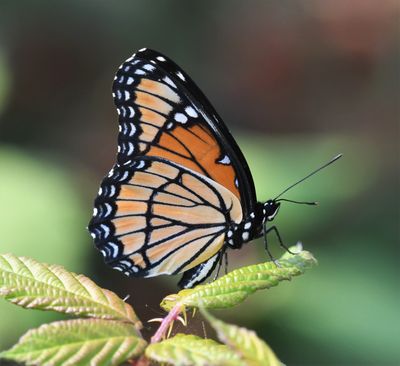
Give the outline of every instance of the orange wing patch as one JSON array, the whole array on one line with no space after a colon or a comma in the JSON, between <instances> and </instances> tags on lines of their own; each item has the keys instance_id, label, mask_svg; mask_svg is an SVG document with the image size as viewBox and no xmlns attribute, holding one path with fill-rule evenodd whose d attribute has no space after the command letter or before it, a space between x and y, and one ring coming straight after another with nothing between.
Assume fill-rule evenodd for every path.
<instances>
[{"instance_id":1,"label":"orange wing patch","mask_svg":"<svg viewBox=\"0 0 400 366\"><path fill-rule=\"evenodd\" d=\"M115 228L115 235L118 236L128 233L133 231L142 230L146 227L146 221L144 216L128 216L130 217L125 217L117 218L113 219L112 222Z\"/></svg>"},{"instance_id":2,"label":"orange wing patch","mask_svg":"<svg viewBox=\"0 0 400 366\"><path fill-rule=\"evenodd\" d=\"M153 125L158 127L162 127L164 124L166 120L166 118L162 115L154 111L147 108L144 108L140 107L138 108L141 114L141 121L144 122L149 123Z\"/></svg>"},{"instance_id":3,"label":"orange wing patch","mask_svg":"<svg viewBox=\"0 0 400 366\"><path fill-rule=\"evenodd\" d=\"M179 126L174 128L171 132L163 134L158 143L150 148L146 155L163 157L197 172L208 176L228 189L236 195L240 199L240 193L238 189L235 185L235 179L236 175L232 165L218 162L222 155L220 146L214 137L202 127L195 125L191 127Z\"/></svg>"},{"instance_id":4,"label":"orange wing patch","mask_svg":"<svg viewBox=\"0 0 400 366\"><path fill-rule=\"evenodd\" d=\"M116 203L117 208L116 217L131 215L139 215L144 213L146 209L147 206L145 202L137 201L125 201L117 200Z\"/></svg>"},{"instance_id":5,"label":"orange wing patch","mask_svg":"<svg viewBox=\"0 0 400 366\"><path fill-rule=\"evenodd\" d=\"M137 232L130 234L126 235L119 239L122 242L123 246L123 255L128 255L141 249L142 244L145 240L145 233L143 232Z\"/></svg>"},{"instance_id":6,"label":"orange wing patch","mask_svg":"<svg viewBox=\"0 0 400 366\"><path fill-rule=\"evenodd\" d=\"M142 106L159 112L165 115L167 115L172 111L173 107L168 103L164 101L156 96L146 93L147 92L136 91L135 93L136 97L135 102L140 106Z\"/></svg>"}]
</instances>

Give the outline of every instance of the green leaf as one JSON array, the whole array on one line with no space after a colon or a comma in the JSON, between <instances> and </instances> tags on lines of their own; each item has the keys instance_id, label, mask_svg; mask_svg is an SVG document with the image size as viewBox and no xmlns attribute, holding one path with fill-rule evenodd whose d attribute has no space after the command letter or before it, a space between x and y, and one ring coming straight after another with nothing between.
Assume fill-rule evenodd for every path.
<instances>
[{"instance_id":1,"label":"green leaf","mask_svg":"<svg viewBox=\"0 0 400 366\"><path fill-rule=\"evenodd\" d=\"M235 325L228 324L212 316L202 308L201 311L206 318L217 333L218 338L235 352L242 357L246 365L250 366L282 366L282 364L268 345L261 339L257 336L255 332Z\"/></svg>"},{"instance_id":2,"label":"green leaf","mask_svg":"<svg viewBox=\"0 0 400 366\"><path fill-rule=\"evenodd\" d=\"M194 335L177 334L176 336L158 343L155 343L148 346L145 352L146 356L150 359L162 363L166 363L178 366L204 366L208 365L221 366L245 366L246 364L239 357L226 346L222 345L211 339L203 339Z\"/></svg>"},{"instance_id":3,"label":"green leaf","mask_svg":"<svg viewBox=\"0 0 400 366\"><path fill-rule=\"evenodd\" d=\"M301 251L301 245L290 248L290 250L298 254L293 255L287 252L283 255L279 261L279 267L272 262L263 263L237 269L231 272L215 281L205 285L200 285L192 289L185 289L176 294L166 296L161 303L161 307L169 312L175 305L179 304L183 307L224 308L232 307L243 301L252 293L258 290L278 285L280 281L288 280L305 272L305 270L316 264L316 261L312 254L306 251Z\"/></svg>"},{"instance_id":4,"label":"green leaf","mask_svg":"<svg viewBox=\"0 0 400 366\"><path fill-rule=\"evenodd\" d=\"M123 301L114 293L98 286L91 280L84 276L69 272L60 266L43 264L27 257L17 257L11 254L0 255L0 295L11 302L26 308L33 308L43 310L52 310L64 313L106 319L123 320L134 324L137 329L141 329L141 324L131 306Z\"/></svg>"},{"instance_id":5,"label":"green leaf","mask_svg":"<svg viewBox=\"0 0 400 366\"><path fill-rule=\"evenodd\" d=\"M21 337L18 343L9 350L0 353L0 357L26 363L30 365L46 365L59 366L74 365L79 366L94 365L98 366L113 365L118 365L127 360L139 356L144 350L146 343L137 333L136 328L131 324L115 321L96 319L75 319L50 323L29 331Z\"/></svg>"}]
</instances>

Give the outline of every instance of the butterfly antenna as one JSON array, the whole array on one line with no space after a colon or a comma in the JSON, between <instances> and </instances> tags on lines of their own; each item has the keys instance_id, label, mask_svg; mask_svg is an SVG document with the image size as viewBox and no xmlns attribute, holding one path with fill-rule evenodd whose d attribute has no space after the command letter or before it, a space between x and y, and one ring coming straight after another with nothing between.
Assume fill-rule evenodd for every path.
<instances>
[{"instance_id":1,"label":"butterfly antenna","mask_svg":"<svg viewBox=\"0 0 400 366\"><path fill-rule=\"evenodd\" d=\"M278 202L283 201L297 204L314 205L318 205L318 202L299 201L287 199L281 198L283 199L277 199L276 201Z\"/></svg>"},{"instance_id":2,"label":"butterfly antenna","mask_svg":"<svg viewBox=\"0 0 400 366\"><path fill-rule=\"evenodd\" d=\"M339 154L333 158L329 161L320 167L313 171L309 174L293 184L280 193L279 195L274 198L274 201L288 191L305 180L312 176L321 170L325 168L333 163L337 160L342 157L342 154ZM310 204L312 203L307 203Z\"/></svg>"}]
</instances>

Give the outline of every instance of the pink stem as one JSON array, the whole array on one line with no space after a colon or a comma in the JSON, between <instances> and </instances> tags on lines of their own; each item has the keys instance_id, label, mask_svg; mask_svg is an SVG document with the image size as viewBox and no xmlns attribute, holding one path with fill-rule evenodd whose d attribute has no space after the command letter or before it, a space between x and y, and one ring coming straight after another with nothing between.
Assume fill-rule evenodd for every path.
<instances>
[{"instance_id":1,"label":"pink stem","mask_svg":"<svg viewBox=\"0 0 400 366\"><path fill-rule=\"evenodd\" d=\"M178 304L176 304L162 321L159 328L157 330L155 334L153 335L151 339L151 343L156 343L160 341L163 337L174 320L176 320L180 313L181 313L182 305Z\"/></svg>"}]
</instances>

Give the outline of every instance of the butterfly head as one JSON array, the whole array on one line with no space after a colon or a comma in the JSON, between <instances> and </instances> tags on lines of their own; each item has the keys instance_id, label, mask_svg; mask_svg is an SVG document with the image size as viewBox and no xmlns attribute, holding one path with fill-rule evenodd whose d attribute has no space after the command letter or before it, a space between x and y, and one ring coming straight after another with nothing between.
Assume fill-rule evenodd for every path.
<instances>
[{"instance_id":1,"label":"butterfly head","mask_svg":"<svg viewBox=\"0 0 400 366\"><path fill-rule=\"evenodd\" d=\"M278 212L280 207L280 202L276 201L277 200L270 199L263 204L263 213L264 221L271 221L274 219Z\"/></svg>"}]
</instances>

